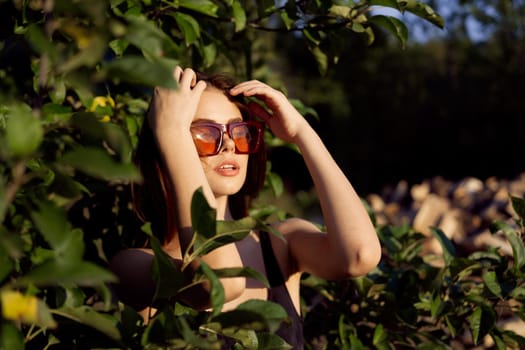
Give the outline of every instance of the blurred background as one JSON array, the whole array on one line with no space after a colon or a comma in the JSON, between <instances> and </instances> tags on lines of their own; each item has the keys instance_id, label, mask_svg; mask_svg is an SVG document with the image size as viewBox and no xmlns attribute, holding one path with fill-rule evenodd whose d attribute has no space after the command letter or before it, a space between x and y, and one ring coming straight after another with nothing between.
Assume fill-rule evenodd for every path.
<instances>
[{"instance_id":1,"label":"blurred background","mask_svg":"<svg viewBox=\"0 0 525 350\"><path fill-rule=\"evenodd\" d=\"M374 44L368 46L356 36L347 37L339 43L342 53L335 69L329 70L327 77L320 77L316 63L302 41L294 40L293 35L275 35L276 45L274 70L280 73L290 96L299 99L317 111L319 117L310 119L337 160L361 194L374 193L405 179L410 185L438 175L451 180L472 176L483 180L489 177L512 178L524 171L525 149L523 142L525 125L525 1L480 0L476 1L448 0L429 2L445 18L445 29L440 29L407 13L403 19L409 28L409 39L405 49L390 35L377 31ZM273 153L273 169L282 175L291 192L309 188L311 184L300 159L286 148Z\"/></svg>"}]
</instances>

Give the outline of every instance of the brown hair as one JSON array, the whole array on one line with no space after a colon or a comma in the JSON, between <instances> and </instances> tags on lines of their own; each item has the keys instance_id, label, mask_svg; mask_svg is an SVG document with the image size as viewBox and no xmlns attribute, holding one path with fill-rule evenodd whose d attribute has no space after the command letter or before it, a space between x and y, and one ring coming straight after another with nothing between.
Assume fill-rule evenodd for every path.
<instances>
[{"instance_id":1,"label":"brown hair","mask_svg":"<svg viewBox=\"0 0 525 350\"><path fill-rule=\"evenodd\" d=\"M143 123L140 133L138 144L134 157L135 163L141 172L143 179L142 183L131 183L132 199L135 211L141 220L151 223L152 231L161 243L165 243L173 238L177 230L175 217L172 213L175 208L173 193L173 187L150 126L146 118ZM248 215L248 210L252 199L256 197L264 183L266 168L266 151L263 143L257 153L249 155L246 180L239 192L229 197L229 204L231 213L234 219L238 219ZM248 113L244 97L240 96L232 97L228 92L236 83L232 78L224 74L208 75L197 71L197 81L204 80L210 86L224 92L225 96L239 107L244 120L254 120L253 116Z\"/></svg>"}]
</instances>

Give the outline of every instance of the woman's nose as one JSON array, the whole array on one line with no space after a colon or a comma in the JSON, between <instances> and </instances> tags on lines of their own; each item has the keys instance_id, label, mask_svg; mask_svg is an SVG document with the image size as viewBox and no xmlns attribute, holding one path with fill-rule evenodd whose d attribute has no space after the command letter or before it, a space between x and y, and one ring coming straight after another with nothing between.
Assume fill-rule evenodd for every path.
<instances>
[{"instance_id":1,"label":"woman's nose","mask_svg":"<svg viewBox=\"0 0 525 350\"><path fill-rule=\"evenodd\" d=\"M230 137L226 131L223 135L223 140L221 150L221 152L234 152L235 150L235 144L233 140Z\"/></svg>"}]
</instances>

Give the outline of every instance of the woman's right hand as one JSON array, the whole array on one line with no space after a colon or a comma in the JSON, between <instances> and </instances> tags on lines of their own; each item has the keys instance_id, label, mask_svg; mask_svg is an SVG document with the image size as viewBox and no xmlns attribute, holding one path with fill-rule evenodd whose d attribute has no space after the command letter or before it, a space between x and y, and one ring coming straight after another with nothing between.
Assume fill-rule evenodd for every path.
<instances>
[{"instance_id":1,"label":"woman's right hand","mask_svg":"<svg viewBox=\"0 0 525 350\"><path fill-rule=\"evenodd\" d=\"M183 69L177 65L174 71L174 78L179 84L179 89L171 89L160 87L155 88L151 107L148 116L148 122L160 142L165 137L169 138L170 133L177 130L189 130L202 94L206 87L206 82L202 81L197 82L196 72L189 68Z\"/></svg>"}]
</instances>

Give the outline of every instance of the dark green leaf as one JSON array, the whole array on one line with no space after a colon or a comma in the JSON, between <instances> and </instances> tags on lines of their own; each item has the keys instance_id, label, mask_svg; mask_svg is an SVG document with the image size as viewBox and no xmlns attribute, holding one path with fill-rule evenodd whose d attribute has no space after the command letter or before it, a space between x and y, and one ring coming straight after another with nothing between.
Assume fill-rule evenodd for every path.
<instances>
[{"instance_id":1,"label":"dark green leaf","mask_svg":"<svg viewBox=\"0 0 525 350\"><path fill-rule=\"evenodd\" d=\"M219 322L222 326L224 328L234 327L258 330L268 330L271 332L275 332L279 326L287 317L286 312L281 305L275 303L270 301L258 300L253 299L245 302L239 305L235 310L224 312L216 316L211 320L214 322Z\"/></svg>"},{"instance_id":2,"label":"dark green leaf","mask_svg":"<svg viewBox=\"0 0 525 350\"><path fill-rule=\"evenodd\" d=\"M11 273L14 267L14 263L12 259L8 256L7 250L0 244L0 283Z\"/></svg>"},{"instance_id":3,"label":"dark green leaf","mask_svg":"<svg viewBox=\"0 0 525 350\"><path fill-rule=\"evenodd\" d=\"M47 103L42 108L42 118L44 123L54 124L55 123L67 123L70 119L73 113L70 106L64 106L60 104L52 103Z\"/></svg>"},{"instance_id":4,"label":"dark green leaf","mask_svg":"<svg viewBox=\"0 0 525 350\"><path fill-rule=\"evenodd\" d=\"M242 310L258 313L264 317L267 326L270 331L275 332L283 321L287 318L287 314L283 307L279 304L273 302L253 299L242 303L235 309L239 311Z\"/></svg>"},{"instance_id":5,"label":"dark green leaf","mask_svg":"<svg viewBox=\"0 0 525 350\"><path fill-rule=\"evenodd\" d=\"M136 56L127 56L111 61L104 66L98 78L99 80L112 79L124 81L136 84L140 84L151 87L159 86L173 89L177 89L178 85L173 76L174 70L178 62L171 59L163 58L159 58L148 60L142 57Z\"/></svg>"},{"instance_id":6,"label":"dark green leaf","mask_svg":"<svg viewBox=\"0 0 525 350\"><path fill-rule=\"evenodd\" d=\"M153 57L172 57L180 50L177 46L167 34L159 28L157 24L141 16L130 15L125 17L128 22L125 37L125 41L120 43L120 45L113 44L115 50L120 51L119 46L126 45L130 43L149 55Z\"/></svg>"},{"instance_id":7,"label":"dark green leaf","mask_svg":"<svg viewBox=\"0 0 525 350\"><path fill-rule=\"evenodd\" d=\"M198 22L192 16L179 12L173 13L173 15L183 35L186 46L189 46L196 43L200 37L200 26Z\"/></svg>"},{"instance_id":8,"label":"dark green leaf","mask_svg":"<svg viewBox=\"0 0 525 350\"><path fill-rule=\"evenodd\" d=\"M20 235L9 232L4 226L0 226L0 249L3 249L6 258L9 257L16 260L23 256L23 245L24 243Z\"/></svg>"},{"instance_id":9,"label":"dark green leaf","mask_svg":"<svg viewBox=\"0 0 525 350\"><path fill-rule=\"evenodd\" d=\"M494 326L496 321L496 317L494 309L487 305L480 305L475 307L474 311L472 313L469 317L469 324L472 335L472 339L474 344L478 344L489 332Z\"/></svg>"},{"instance_id":10,"label":"dark green leaf","mask_svg":"<svg viewBox=\"0 0 525 350\"><path fill-rule=\"evenodd\" d=\"M63 164L71 166L85 173L94 177L106 180L137 181L140 179L140 174L134 165L130 163L124 163L124 164L116 162L107 152L102 149L96 148L85 148L79 147L65 154L60 161Z\"/></svg>"},{"instance_id":11,"label":"dark green leaf","mask_svg":"<svg viewBox=\"0 0 525 350\"><path fill-rule=\"evenodd\" d=\"M497 275L494 271L490 271L483 274L482 277L486 287L496 296L500 298L502 298L502 289L498 281Z\"/></svg>"},{"instance_id":12,"label":"dark green leaf","mask_svg":"<svg viewBox=\"0 0 525 350\"><path fill-rule=\"evenodd\" d=\"M61 284L67 285L74 284L81 286L96 286L103 283L112 282L116 282L116 278L111 272L99 266L89 262L81 262L74 264L67 264L53 259L45 262L17 280L14 284L18 286L25 286L33 284L39 286L51 286Z\"/></svg>"},{"instance_id":13,"label":"dark green leaf","mask_svg":"<svg viewBox=\"0 0 525 350\"><path fill-rule=\"evenodd\" d=\"M0 321L0 350L25 350L24 339L22 334L15 325L10 322L4 321Z\"/></svg>"},{"instance_id":14,"label":"dark green leaf","mask_svg":"<svg viewBox=\"0 0 525 350\"><path fill-rule=\"evenodd\" d=\"M292 346L285 342L282 338L275 334L264 332L257 332L258 348L260 350L285 350L292 349Z\"/></svg>"},{"instance_id":15,"label":"dark green leaf","mask_svg":"<svg viewBox=\"0 0 525 350\"><path fill-rule=\"evenodd\" d=\"M433 235L439 242L443 250L443 255L446 265L449 266L456 255L455 249L452 242L444 233L441 229L433 227L431 227L430 230Z\"/></svg>"},{"instance_id":16,"label":"dark green leaf","mask_svg":"<svg viewBox=\"0 0 525 350\"><path fill-rule=\"evenodd\" d=\"M205 263L201 260L199 268L205 276L206 276L210 283L210 298L212 309L212 315L218 315L221 311L225 301L224 289L218 277L210 267Z\"/></svg>"},{"instance_id":17,"label":"dark green leaf","mask_svg":"<svg viewBox=\"0 0 525 350\"><path fill-rule=\"evenodd\" d=\"M511 200L512 206L514 210L518 215L521 219L523 221L525 221L525 200L521 198L513 196L510 196Z\"/></svg>"},{"instance_id":18,"label":"dark green leaf","mask_svg":"<svg viewBox=\"0 0 525 350\"><path fill-rule=\"evenodd\" d=\"M193 230L195 235L197 235L199 241L204 241L216 235L216 210L211 207L204 195L202 188L198 188L193 195L191 205L191 213ZM194 248L198 248L198 244L197 246Z\"/></svg>"},{"instance_id":19,"label":"dark green leaf","mask_svg":"<svg viewBox=\"0 0 525 350\"><path fill-rule=\"evenodd\" d=\"M405 24L400 20L394 17L381 15L377 15L370 18L369 21L382 27L388 31L392 34L398 39L401 44L402 48L405 49L408 37L408 30Z\"/></svg>"},{"instance_id":20,"label":"dark green leaf","mask_svg":"<svg viewBox=\"0 0 525 350\"><path fill-rule=\"evenodd\" d=\"M494 222L491 227L491 230L495 231L500 230L505 234L512 248L514 261L514 265L516 270L521 270L525 263L525 247L523 242L521 238L511 226L505 223L501 222Z\"/></svg>"},{"instance_id":21,"label":"dark green leaf","mask_svg":"<svg viewBox=\"0 0 525 350\"><path fill-rule=\"evenodd\" d=\"M284 188L283 183L281 178L278 174L271 172L267 174L266 179L272 190L273 194L277 197L279 197L282 193Z\"/></svg>"},{"instance_id":22,"label":"dark green leaf","mask_svg":"<svg viewBox=\"0 0 525 350\"><path fill-rule=\"evenodd\" d=\"M96 312L92 307L86 306L81 306L76 308L69 307L65 307L52 311L56 314L68 318L97 330L114 340L121 340L121 335L119 330L117 327L117 321L114 317Z\"/></svg>"},{"instance_id":23,"label":"dark green leaf","mask_svg":"<svg viewBox=\"0 0 525 350\"><path fill-rule=\"evenodd\" d=\"M248 266L245 267L214 269L215 274L220 278L244 277L249 278L255 279L261 282L268 288L270 288L269 283L265 275L262 274L258 271Z\"/></svg>"},{"instance_id":24,"label":"dark green leaf","mask_svg":"<svg viewBox=\"0 0 525 350\"><path fill-rule=\"evenodd\" d=\"M33 49L42 54L49 55L49 56L53 62L59 54L56 47L50 39L46 35L43 30L43 28L36 24L31 24L27 29L26 34L26 38L31 44Z\"/></svg>"},{"instance_id":25,"label":"dark green leaf","mask_svg":"<svg viewBox=\"0 0 525 350\"><path fill-rule=\"evenodd\" d=\"M172 259L162 248L157 238L153 236L150 236L150 244L154 252L154 256L152 268L152 277L156 285L155 298L168 298L176 295L185 282L184 274L176 267Z\"/></svg>"},{"instance_id":26,"label":"dark green leaf","mask_svg":"<svg viewBox=\"0 0 525 350\"><path fill-rule=\"evenodd\" d=\"M483 312L481 307L477 306L469 317L469 321L470 329L471 331L474 344L477 344L479 340L480 331L482 314Z\"/></svg>"},{"instance_id":27,"label":"dark green leaf","mask_svg":"<svg viewBox=\"0 0 525 350\"><path fill-rule=\"evenodd\" d=\"M180 7L189 9L194 11L199 12L208 16L217 17L217 12L219 8L213 1L209 0L179 0L178 3Z\"/></svg>"},{"instance_id":28,"label":"dark green leaf","mask_svg":"<svg viewBox=\"0 0 525 350\"><path fill-rule=\"evenodd\" d=\"M66 250L68 247L71 229L65 210L57 206L52 202L41 201L37 205L38 209L31 212L31 216L36 226L52 248L60 252ZM84 251L80 249L78 259L80 260Z\"/></svg>"}]
</instances>

